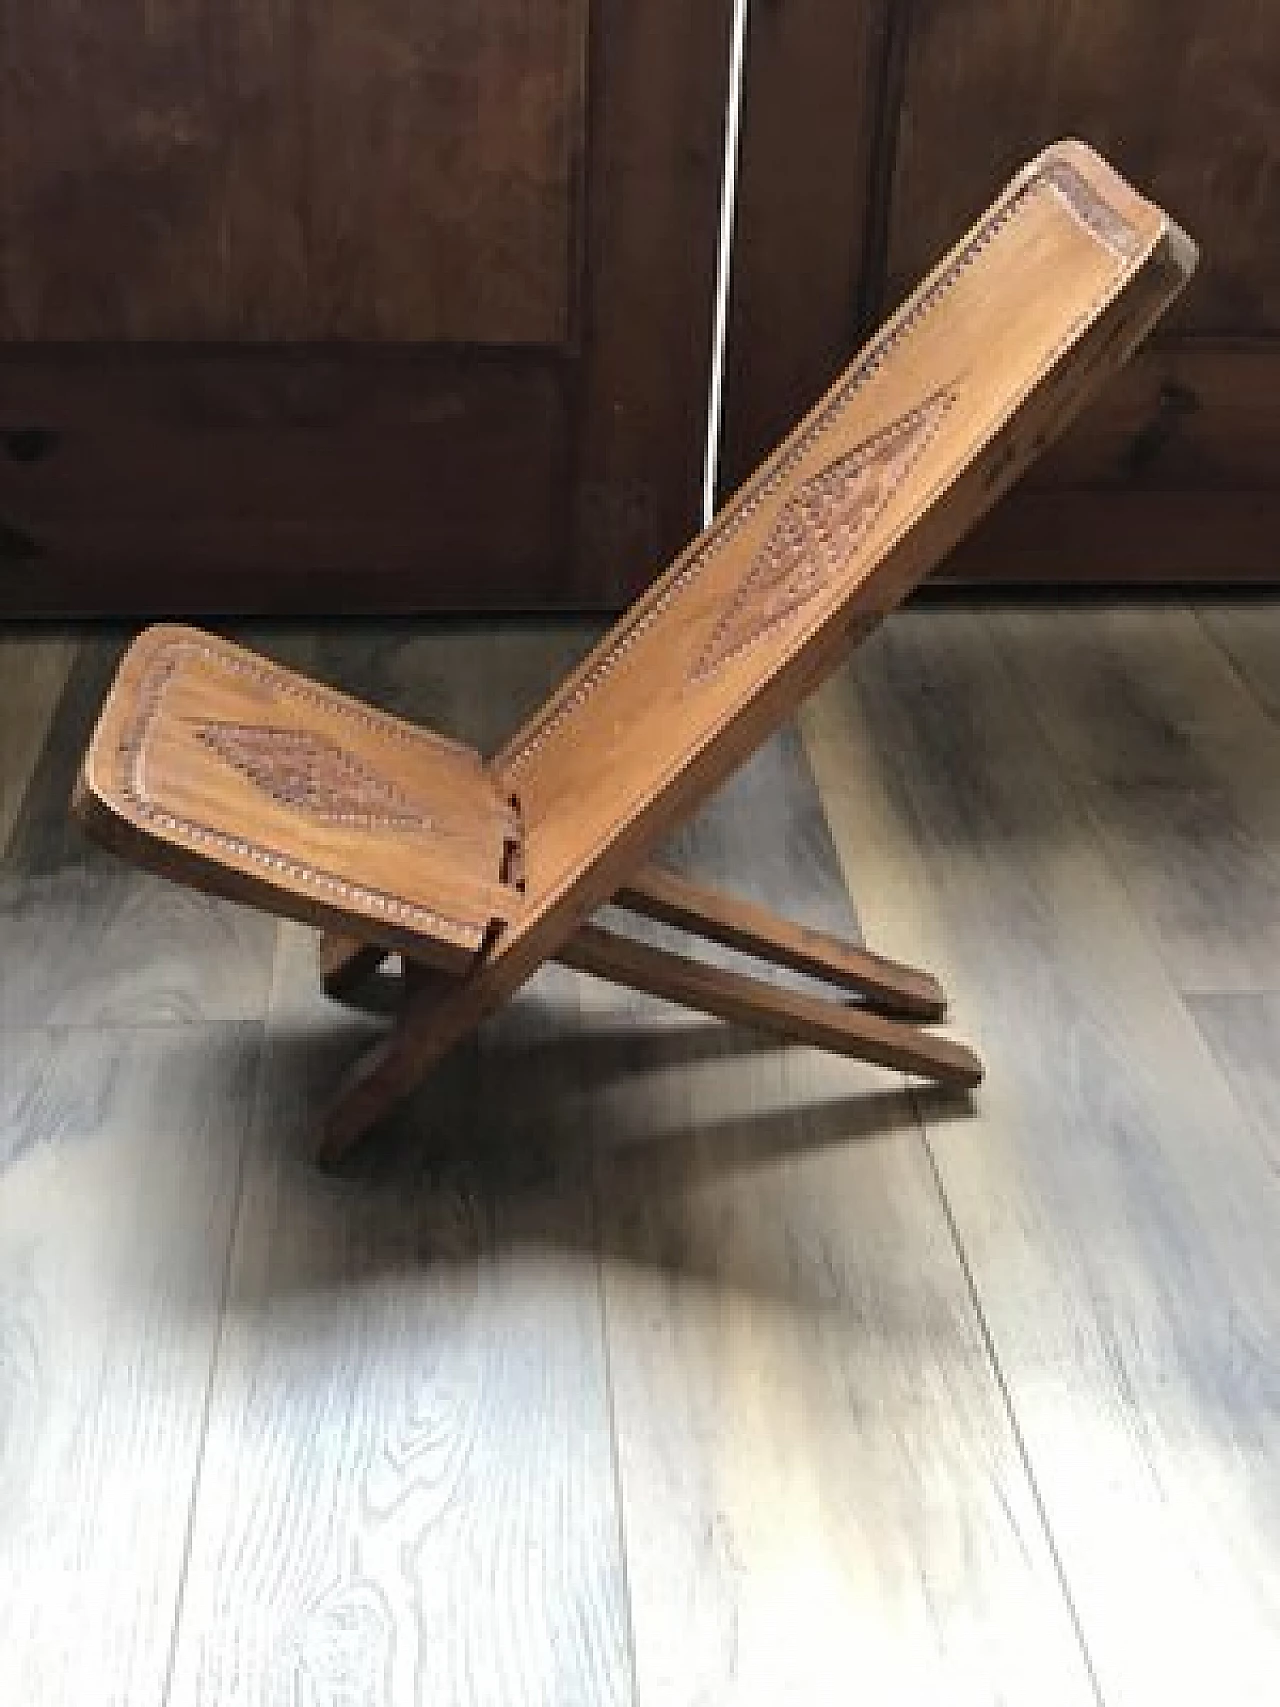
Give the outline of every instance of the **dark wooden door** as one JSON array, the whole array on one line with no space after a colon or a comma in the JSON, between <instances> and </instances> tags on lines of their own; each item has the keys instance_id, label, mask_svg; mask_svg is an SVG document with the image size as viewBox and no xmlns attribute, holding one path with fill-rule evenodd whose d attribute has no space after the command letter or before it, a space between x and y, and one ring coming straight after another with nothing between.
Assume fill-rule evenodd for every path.
<instances>
[{"instance_id":1,"label":"dark wooden door","mask_svg":"<svg viewBox=\"0 0 1280 1707\"><path fill-rule=\"evenodd\" d=\"M332 611L613 604L628 596L696 526L703 455L730 1L620 0L162 0L0 0L0 612Z\"/></svg>"},{"instance_id":2,"label":"dark wooden door","mask_svg":"<svg viewBox=\"0 0 1280 1707\"><path fill-rule=\"evenodd\" d=\"M1147 582L1280 580L1280 42L1275 6L1261 0L998 0L797 0L793 6L753 6L747 52L738 223L734 255L722 470L726 491L741 481L760 452L835 373L864 333L900 300L1020 163L1053 138L1076 134L1094 143L1184 224L1201 246L1201 271L1160 337L943 569L963 580Z\"/></svg>"}]
</instances>

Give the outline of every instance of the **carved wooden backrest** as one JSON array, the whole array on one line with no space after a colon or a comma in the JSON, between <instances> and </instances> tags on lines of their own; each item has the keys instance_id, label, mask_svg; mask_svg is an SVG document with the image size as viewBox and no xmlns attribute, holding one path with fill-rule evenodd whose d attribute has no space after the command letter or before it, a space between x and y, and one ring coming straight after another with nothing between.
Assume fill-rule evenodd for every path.
<instances>
[{"instance_id":1,"label":"carved wooden backrest","mask_svg":"<svg viewBox=\"0 0 1280 1707\"><path fill-rule=\"evenodd\" d=\"M623 874L684 808L717 783L838 661L850 643L899 602L1073 414L1082 400L1129 351L1190 272L1195 250L1174 226L1081 144L1060 144L1035 160L863 352L789 439L494 761L503 786L517 793L524 815L532 913L546 912L570 887L583 902L608 891L614 867Z\"/></svg>"}]
</instances>

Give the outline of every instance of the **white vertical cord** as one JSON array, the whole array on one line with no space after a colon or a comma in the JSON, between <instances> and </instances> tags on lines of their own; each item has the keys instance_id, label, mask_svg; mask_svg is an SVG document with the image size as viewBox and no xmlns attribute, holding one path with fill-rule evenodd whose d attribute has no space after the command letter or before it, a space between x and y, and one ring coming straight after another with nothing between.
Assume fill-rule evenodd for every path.
<instances>
[{"instance_id":1,"label":"white vertical cord","mask_svg":"<svg viewBox=\"0 0 1280 1707\"><path fill-rule=\"evenodd\" d=\"M704 460L702 509L704 526L710 522L715 510L723 400L724 368L738 167L743 61L749 0L733 0L725 131L710 380Z\"/></svg>"}]
</instances>

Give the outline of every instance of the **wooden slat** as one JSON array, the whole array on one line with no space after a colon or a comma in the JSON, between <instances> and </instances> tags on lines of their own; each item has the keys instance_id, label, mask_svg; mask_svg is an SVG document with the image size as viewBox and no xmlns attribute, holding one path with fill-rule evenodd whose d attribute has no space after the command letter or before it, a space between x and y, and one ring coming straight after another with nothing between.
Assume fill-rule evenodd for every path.
<instances>
[{"instance_id":1,"label":"wooden slat","mask_svg":"<svg viewBox=\"0 0 1280 1707\"><path fill-rule=\"evenodd\" d=\"M583 925L556 955L559 963L734 1023L754 1027L799 1042L964 1088L978 1085L983 1067L967 1047L870 1012L794 992L673 953L592 925Z\"/></svg>"},{"instance_id":2,"label":"wooden slat","mask_svg":"<svg viewBox=\"0 0 1280 1707\"><path fill-rule=\"evenodd\" d=\"M904 1015L930 1020L942 1017L947 1003L940 985L931 975L878 956L828 934L793 924L748 901L691 882L661 867L648 865L614 897L614 903L629 911L676 926L700 937L867 996Z\"/></svg>"},{"instance_id":3,"label":"wooden slat","mask_svg":"<svg viewBox=\"0 0 1280 1707\"><path fill-rule=\"evenodd\" d=\"M1270 1585L1280 1542L1280 1497L1270 1373L1280 1355L1274 1299L1280 1208L1273 1169L1242 1117L1034 718L1032 705L975 616L909 612L887 627L804 718L820 785L849 879L876 925L912 954L935 954L959 1011L972 1018L989 1060L978 1117L941 1130L924 1110L932 1153L1102 1699L1118 1707L1207 1696L1262 1701L1271 1693L1280 1623Z\"/></svg>"},{"instance_id":4,"label":"wooden slat","mask_svg":"<svg viewBox=\"0 0 1280 1707\"><path fill-rule=\"evenodd\" d=\"M613 897L613 904L631 913L671 925L707 941L716 942L774 965L797 971L860 994L894 1013L925 1020L938 1020L945 1012L945 997L937 981L927 974L877 956L828 934L790 923L747 901L694 884L665 869L649 865ZM340 1000L352 994L378 970L386 951L352 938L324 932L320 950L321 985L330 996ZM556 959L574 965L572 945Z\"/></svg>"}]
</instances>

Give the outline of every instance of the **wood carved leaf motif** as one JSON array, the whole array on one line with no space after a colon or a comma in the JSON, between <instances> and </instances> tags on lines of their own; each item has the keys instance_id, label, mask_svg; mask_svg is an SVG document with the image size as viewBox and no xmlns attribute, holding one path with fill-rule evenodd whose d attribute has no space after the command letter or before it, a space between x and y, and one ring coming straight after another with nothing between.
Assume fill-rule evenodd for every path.
<instances>
[{"instance_id":1,"label":"wood carved leaf motif","mask_svg":"<svg viewBox=\"0 0 1280 1707\"><path fill-rule=\"evenodd\" d=\"M316 731L268 725L207 722L195 724L195 735L235 770L278 803L326 822L396 829L429 828L430 817L397 784L379 774L365 760L325 734Z\"/></svg>"},{"instance_id":2,"label":"wood carved leaf motif","mask_svg":"<svg viewBox=\"0 0 1280 1707\"><path fill-rule=\"evenodd\" d=\"M719 619L692 672L694 681L705 679L822 592L851 566L855 553L914 464L954 399L951 391L940 391L813 475L788 500Z\"/></svg>"}]
</instances>

